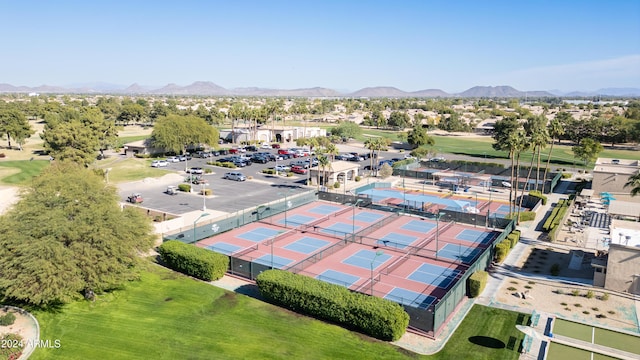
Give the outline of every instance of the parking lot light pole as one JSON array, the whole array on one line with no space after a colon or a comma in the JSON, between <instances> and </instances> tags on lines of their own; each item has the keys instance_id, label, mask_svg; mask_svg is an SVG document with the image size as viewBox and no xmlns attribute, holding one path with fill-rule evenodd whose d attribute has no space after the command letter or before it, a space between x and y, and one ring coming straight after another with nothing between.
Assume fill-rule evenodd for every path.
<instances>
[{"instance_id":1,"label":"parking lot light pole","mask_svg":"<svg viewBox=\"0 0 640 360\"><path fill-rule=\"evenodd\" d=\"M202 188L203 202L203 209L201 210L205 211L207 210L206 207L206 198L205 185L207 185L207 184L203 182L202 184Z\"/></svg>"},{"instance_id":2,"label":"parking lot light pole","mask_svg":"<svg viewBox=\"0 0 640 360\"><path fill-rule=\"evenodd\" d=\"M196 239L196 223L202 218L210 215L211 214L204 212L206 213L201 214L198 218L197 217L193 223L193 240L195 243Z\"/></svg>"},{"instance_id":3,"label":"parking lot light pole","mask_svg":"<svg viewBox=\"0 0 640 360\"><path fill-rule=\"evenodd\" d=\"M439 239L439 219L446 213L442 212L438 212L438 213L436 216L436 238L435 236L436 244L436 248L435 255L436 259L438 258L438 254L439 244L438 245Z\"/></svg>"},{"instance_id":4,"label":"parking lot light pole","mask_svg":"<svg viewBox=\"0 0 640 360\"><path fill-rule=\"evenodd\" d=\"M278 195L284 195L285 199L284 209L285 219L285 227L287 227L287 210L289 206L288 204L287 193L292 191L290 190L286 192L279 192Z\"/></svg>"},{"instance_id":5,"label":"parking lot light pole","mask_svg":"<svg viewBox=\"0 0 640 360\"><path fill-rule=\"evenodd\" d=\"M352 225L353 241L355 241L355 210L357 206L362 200L363 199L359 199L354 203L353 208L352 221Z\"/></svg>"},{"instance_id":6,"label":"parking lot light pole","mask_svg":"<svg viewBox=\"0 0 640 360\"><path fill-rule=\"evenodd\" d=\"M374 285L373 272L373 265L377 257L383 255L384 253L384 252L380 250L376 252L370 264L370 271L371 292L371 296L373 296L374 295L373 290Z\"/></svg>"}]
</instances>

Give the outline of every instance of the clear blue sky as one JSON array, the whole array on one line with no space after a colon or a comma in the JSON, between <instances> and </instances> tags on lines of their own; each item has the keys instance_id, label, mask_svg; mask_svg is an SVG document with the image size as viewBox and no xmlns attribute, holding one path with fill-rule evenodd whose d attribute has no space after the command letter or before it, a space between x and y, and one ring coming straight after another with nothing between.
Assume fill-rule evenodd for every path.
<instances>
[{"instance_id":1,"label":"clear blue sky","mask_svg":"<svg viewBox=\"0 0 640 360\"><path fill-rule=\"evenodd\" d=\"M519 90L594 90L607 87L640 87L640 0L581 1L380 1L350 0L242 1L30 1L0 0L0 83L31 86L104 82L126 86L133 84L160 86L170 83L187 85L195 81L210 81L226 88L250 86L289 89L319 86L344 91L354 91L364 87L391 86L407 91L430 89L458 92L477 85L487 86L510 85Z\"/></svg>"}]
</instances>

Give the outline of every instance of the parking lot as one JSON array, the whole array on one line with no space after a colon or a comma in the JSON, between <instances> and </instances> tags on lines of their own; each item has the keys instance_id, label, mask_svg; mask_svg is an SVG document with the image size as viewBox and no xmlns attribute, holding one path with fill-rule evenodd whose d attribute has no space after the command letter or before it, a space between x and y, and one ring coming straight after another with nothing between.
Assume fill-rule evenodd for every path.
<instances>
[{"instance_id":1,"label":"parking lot","mask_svg":"<svg viewBox=\"0 0 640 360\"><path fill-rule=\"evenodd\" d=\"M124 202L130 194L140 193L144 201L139 206L171 214L179 215L197 210L208 209L231 213L252 207L289 196L314 189L315 187L305 186L308 175L294 174L290 177L262 174L263 169L272 168L277 165L287 165L300 159L289 159L268 162L264 164L254 163L245 167L233 169L207 165L208 162L231 156L222 155L209 158L193 158L187 161L177 162L171 162L165 167L157 168L175 172L159 178L148 178L143 180L119 184L119 194ZM200 175L207 184L203 185L192 185L193 193L180 192L176 195L165 194L167 186L183 184L190 174L185 171L193 167L211 169L212 173ZM231 171L241 172L247 177L247 181L236 181L223 179L224 174ZM212 189L212 196L204 196L199 193L202 188ZM381 153L381 159L395 157L397 153ZM368 165L370 161L366 160L360 162L361 167ZM259 149L273 154L277 153L276 149L267 150ZM360 153L367 153L366 149L360 149ZM247 152L246 156L250 156L253 152Z\"/></svg>"}]
</instances>

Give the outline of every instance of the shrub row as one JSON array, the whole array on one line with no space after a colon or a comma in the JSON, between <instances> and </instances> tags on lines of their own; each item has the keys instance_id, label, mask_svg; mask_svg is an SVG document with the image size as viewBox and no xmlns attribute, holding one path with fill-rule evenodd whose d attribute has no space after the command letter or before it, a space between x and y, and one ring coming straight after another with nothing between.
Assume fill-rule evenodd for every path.
<instances>
[{"instance_id":1,"label":"shrub row","mask_svg":"<svg viewBox=\"0 0 640 360\"><path fill-rule=\"evenodd\" d=\"M197 278L202 280L209 281L220 279L227 271L229 264L229 259L227 256L210 251L206 249L186 244L176 240L171 240L162 244L158 249L158 251L163 261L172 269Z\"/></svg>"},{"instance_id":2,"label":"shrub row","mask_svg":"<svg viewBox=\"0 0 640 360\"><path fill-rule=\"evenodd\" d=\"M486 285L488 278L488 272L480 270L473 273L468 279L468 293L470 298L474 298L480 295L484 289Z\"/></svg>"},{"instance_id":3,"label":"shrub row","mask_svg":"<svg viewBox=\"0 0 640 360\"><path fill-rule=\"evenodd\" d=\"M191 185L189 184L179 184L178 187L179 190L183 192L190 192L191 190Z\"/></svg>"},{"instance_id":4,"label":"shrub row","mask_svg":"<svg viewBox=\"0 0 640 360\"><path fill-rule=\"evenodd\" d=\"M560 199L546 220L543 225L543 230L548 232L554 228L559 224L561 220L564 216L567 210L569 205L569 201L565 199Z\"/></svg>"},{"instance_id":5,"label":"shrub row","mask_svg":"<svg viewBox=\"0 0 640 360\"><path fill-rule=\"evenodd\" d=\"M547 197L544 195L539 191L530 191L528 194L529 196L534 197L541 199L542 203L542 205L546 205L547 203Z\"/></svg>"},{"instance_id":6,"label":"shrub row","mask_svg":"<svg viewBox=\"0 0 640 360\"><path fill-rule=\"evenodd\" d=\"M450 162L451 164L464 165L479 166L484 167L488 167L505 168L504 164L495 163L491 163L476 161L455 160L451 160Z\"/></svg>"},{"instance_id":7,"label":"shrub row","mask_svg":"<svg viewBox=\"0 0 640 360\"><path fill-rule=\"evenodd\" d=\"M238 167L233 163L231 162L210 161L206 163L209 165L222 167L234 169Z\"/></svg>"},{"instance_id":8,"label":"shrub row","mask_svg":"<svg viewBox=\"0 0 640 360\"><path fill-rule=\"evenodd\" d=\"M385 341L395 341L403 335L409 323L409 316L399 304L384 299L350 291L344 287L324 282L313 278L276 269L262 272L256 279L261 295L270 302L297 312L335 323Z\"/></svg>"},{"instance_id":9,"label":"shrub row","mask_svg":"<svg viewBox=\"0 0 640 360\"><path fill-rule=\"evenodd\" d=\"M510 251L516 244L519 241L521 232L518 230L514 230L503 240L495 246L495 262L502 263Z\"/></svg>"}]
</instances>

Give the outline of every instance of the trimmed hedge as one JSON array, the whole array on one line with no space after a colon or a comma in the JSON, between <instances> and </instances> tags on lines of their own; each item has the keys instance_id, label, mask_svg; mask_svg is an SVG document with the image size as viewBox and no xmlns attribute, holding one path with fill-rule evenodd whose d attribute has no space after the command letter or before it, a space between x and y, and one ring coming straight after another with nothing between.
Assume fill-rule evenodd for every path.
<instances>
[{"instance_id":1,"label":"trimmed hedge","mask_svg":"<svg viewBox=\"0 0 640 360\"><path fill-rule=\"evenodd\" d=\"M520 221L531 221L535 220L536 213L531 211L525 211L520 213Z\"/></svg>"},{"instance_id":2,"label":"trimmed hedge","mask_svg":"<svg viewBox=\"0 0 640 360\"><path fill-rule=\"evenodd\" d=\"M495 248L495 258L496 262L501 263L503 262L507 255L509 251L510 247L510 242L506 240L503 240L503 241L497 244Z\"/></svg>"},{"instance_id":3,"label":"trimmed hedge","mask_svg":"<svg viewBox=\"0 0 640 360\"><path fill-rule=\"evenodd\" d=\"M529 196L534 197L541 199L542 203L542 205L546 205L548 200L546 196L544 195L539 191L530 191L528 194Z\"/></svg>"},{"instance_id":4,"label":"trimmed hedge","mask_svg":"<svg viewBox=\"0 0 640 360\"><path fill-rule=\"evenodd\" d=\"M179 190L183 192L190 192L191 190L191 185L189 184L179 184L178 187Z\"/></svg>"},{"instance_id":5,"label":"trimmed hedge","mask_svg":"<svg viewBox=\"0 0 640 360\"><path fill-rule=\"evenodd\" d=\"M470 298L474 298L480 295L484 289L487 283L488 277L488 272L480 270L473 273L468 279L468 294Z\"/></svg>"},{"instance_id":6,"label":"trimmed hedge","mask_svg":"<svg viewBox=\"0 0 640 360\"><path fill-rule=\"evenodd\" d=\"M409 316L400 305L388 300L351 291L341 286L324 282L313 278L280 270L274 269L265 271L257 276L256 281L261 294L267 301L289 309L293 311L338 324L345 327L385 341L396 341L404 334L409 323Z\"/></svg>"},{"instance_id":7,"label":"trimmed hedge","mask_svg":"<svg viewBox=\"0 0 640 360\"><path fill-rule=\"evenodd\" d=\"M159 254L168 267L172 269L205 281L219 280L226 272L229 265L229 259L226 255L219 254L209 250L180 242L176 240L171 240L162 244L158 249Z\"/></svg>"}]
</instances>

